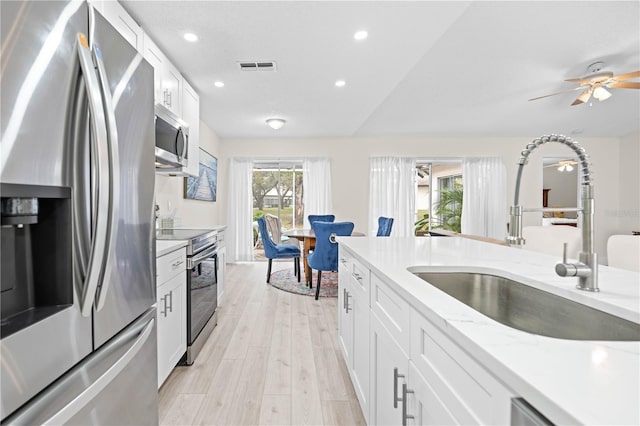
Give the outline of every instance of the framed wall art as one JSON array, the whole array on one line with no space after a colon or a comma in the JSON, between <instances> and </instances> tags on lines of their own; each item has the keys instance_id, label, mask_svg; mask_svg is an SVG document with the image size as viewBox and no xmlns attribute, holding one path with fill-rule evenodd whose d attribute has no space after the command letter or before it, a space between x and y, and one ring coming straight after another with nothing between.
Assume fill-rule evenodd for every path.
<instances>
[{"instance_id":1,"label":"framed wall art","mask_svg":"<svg viewBox=\"0 0 640 426\"><path fill-rule=\"evenodd\" d=\"M184 198L189 199L211 201L215 202L217 197L217 159L200 147L199 170L199 177L186 177L184 180Z\"/></svg>"}]
</instances>

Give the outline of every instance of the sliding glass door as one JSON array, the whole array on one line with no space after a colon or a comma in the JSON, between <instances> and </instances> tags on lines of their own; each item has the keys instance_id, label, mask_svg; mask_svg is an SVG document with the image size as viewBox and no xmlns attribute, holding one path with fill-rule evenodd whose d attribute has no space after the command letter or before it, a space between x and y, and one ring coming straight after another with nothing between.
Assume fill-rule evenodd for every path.
<instances>
[{"instance_id":1,"label":"sliding glass door","mask_svg":"<svg viewBox=\"0 0 640 426\"><path fill-rule=\"evenodd\" d=\"M431 161L427 160L416 160L416 192L415 235L425 235L433 230L442 229L456 232L460 232L460 222L462 210L462 195L463 191L462 176L462 160Z\"/></svg>"},{"instance_id":2,"label":"sliding glass door","mask_svg":"<svg viewBox=\"0 0 640 426\"><path fill-rule=\"evenodd\" d=\"M271 214L280 218L282 229L303 228L304 208L302 201L303 196L302 161L265 161L255 160L254 165L252 187L254 220L266 214Z\"/></svg>"}]
</instances>

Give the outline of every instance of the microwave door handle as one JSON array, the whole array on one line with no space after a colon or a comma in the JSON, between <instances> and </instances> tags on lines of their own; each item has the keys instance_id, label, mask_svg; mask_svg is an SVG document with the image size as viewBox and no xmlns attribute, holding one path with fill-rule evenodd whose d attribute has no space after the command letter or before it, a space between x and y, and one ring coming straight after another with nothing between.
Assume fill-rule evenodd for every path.
<instances>
[{"instance_id":1,"label":"microwave door handle","mask_svg":"<svg viewBox=\"0 0 640 426\"><path fill-rule=\"evenodd\" d=\"M115 267L115 258L116 240L118 232L118 228L120 189L120 175L119 152L118 136L113 102L100 49L94 43L93 50L93 59L97 69L98 78L102 95L103 104L106 115L107 131L107 138L109 154L109 178L110 186L109 199L107 240L105 268L102 281L102 285L98 290L98 295L96 305L96 310L99 311L103 308L108 292L108 288L111 281L111 274Z\"/></svg>"},{"instance_id":2,"label":"microwave door handle","mask_svg":"<svg viewBox=\"0 0 640 426\"><path fill-rule=\"evenodd\" d=\"M179 161L185 158L186 158L187 150L187 138L182 128L183 127L179 127L176 135L175 144L175 149L176 155ZM179 148L179 141L182 140L183 146L181 151Z\"/></svg>"},{"instance_id":3,"label":"microwave door handle","mask_svg":"<svg viewBox=\"0 0 640 426\"><path fill-rule=\"evenodd\" d=\"M92 162L92 169L97 170L94 175L97 182L91 187L94 192L90 197L95 197L95 209L92 213L95 219L92 224L91 246L84 276L78 277L82 284L78 291L80 298L80 309L83 316L87 317L91 315L93 304L103 269L103 260L105 256L105 248L107 244L108 218L104 213L109 208L109 199L106 195L110 193L108 168L109 158L106 123L100 89L95 72L87 40L85 34L78 34L76 46L82 75L86 89L91 120L92 134L91 141L93 153L90 157ZM85 215L80 197L74 198L74 215ZM75 173L74 182L85 177L82 173ZM74 226L77 232L82 232L83 228Z\"/></svg>"}]
</instances>

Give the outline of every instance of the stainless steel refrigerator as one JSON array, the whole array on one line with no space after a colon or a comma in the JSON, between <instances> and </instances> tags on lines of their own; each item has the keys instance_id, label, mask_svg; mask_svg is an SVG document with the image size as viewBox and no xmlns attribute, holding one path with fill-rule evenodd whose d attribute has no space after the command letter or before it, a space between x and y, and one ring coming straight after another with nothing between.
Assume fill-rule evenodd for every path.
<instances>
[{"instance_id":1,"label":"stainless steel refrigerator","mask_svg":"<svg viewBox=\"0 0 640 426\"><path fill-rule=\"evenodd\" d=\"M0 5L2 45L0 77L1 89L1 111L0 194L2 198L2 273L0 357L2 424L157 424L157 370L155 307L155 237L153 224L154 170L154 130L153 69L102 16L84 1L1 1Z\"/></svg>"}]
</instances>

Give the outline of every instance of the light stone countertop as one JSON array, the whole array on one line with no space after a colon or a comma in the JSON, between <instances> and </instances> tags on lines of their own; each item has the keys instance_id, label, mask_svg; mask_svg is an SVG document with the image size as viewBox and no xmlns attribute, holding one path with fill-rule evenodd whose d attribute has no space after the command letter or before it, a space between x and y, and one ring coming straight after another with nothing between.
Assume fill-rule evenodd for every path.
<instances>
[{"instance_id":1,"label":"light stone countertop","mask_svg":"<svg viewBox=\"0 0 640 426\"><path fill-rule=\"evenodd\" d=\"M338 237L339 244L349 248L360 261L386 282L396 283L395 289L415 308L515 393L525 399L556 424L640 424L640 342L576 341L539 336L514 329L494 321L425 282L408 271L408 267L421 266L436 272L484 272L513 279L640 324L640 274L604 266L599 266L599 294L575 289L578 279L556 276L554 268L560 259L544 254L456 237L379 238L373 237Z\"/></svg>"},{"instance_id":2,"label":"light stone countertop","mask_svg":"<svg viewBox=\"0 0 640 426\"><path fill-rule=\"evenodd\" d=\"M188 242L185 240L156 240L156 257L159 257L186 246Z\"/></svg>"}]
</instances>

